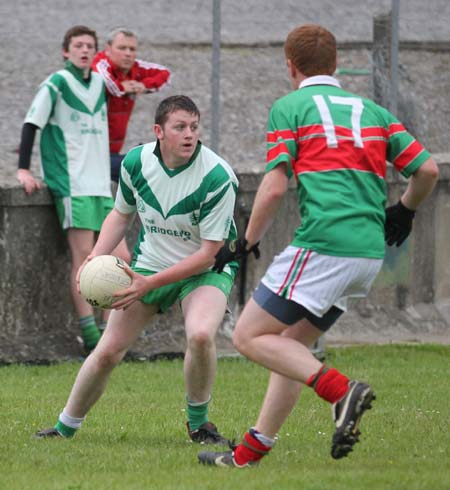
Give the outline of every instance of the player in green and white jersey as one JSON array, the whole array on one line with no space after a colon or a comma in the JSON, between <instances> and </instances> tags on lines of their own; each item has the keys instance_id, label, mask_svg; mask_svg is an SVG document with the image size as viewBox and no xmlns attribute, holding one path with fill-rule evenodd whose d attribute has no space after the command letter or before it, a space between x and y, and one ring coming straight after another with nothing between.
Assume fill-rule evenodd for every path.
<instances>
[{"instance_id":1,"label":"player in green and white jersey","mask_svg":"<svg viewBox=\"0 0 450 490\"><path fill-rule=\"evenodd\" d=\"M256 424L245 434L242 442L232 452L201 452L198 459L204 464L242 468L256 464L273 447L277 433L297 402L302 386L309 386L322 398L332 405L335 430L332 440L331 457L338 459L348 455L360 436L358 424L375 397L371 385L350 379L334 368L329 368L313 356L308 347L337 320L346 309L348 298L366 296L381 266L386 243L400 245L411 231L414 212L434 187L438 176L437 165L427 152L392 114L371 101L345 91L332 75L336 68L336 42L333 34L319 25L306 25L295 29L288 36L284 48L293 91L275 102L270 112L267 137L268 148L266 173L257 193L244 239L225 245L218 255L214 269L219 270L229 261L254 249L269 226L288 187L288 178L295 175L301 220L291 244L274 259L237 323L233 338L236 348L244 355L272 371L267 393ZM406 190L398 203L386 209L386 160L390 160L396 169L410 179Z\"/></svg>"},{"instance_id":2,"label":"player in green and white jersey","mask_svg":"<svg viewBox=\"0 0 450 490\"><path fill-rule=\"evenodd\" d=\"M66 32L63 42L63 56L66 61L63 69L49 76L41 85L28 111L22 131L19 160L18 178L28 195L41 186L30 171L31 153L37 128L41 130L40 144L43 178L54 198L58 215L62 228L67 231L67 238L71 254L71 286L72 300L78 316L85 349L89 351L94 348L100 337L100 331L95 322L92 307L78 294L76 284L76 273L94 245L95 233L99 231L104 219L113 207L110 172L108 131L104 82L101 76L91 71L90 67L97 48L96 32L85 26L75 26ZM130 257L126 244L122 240L115 253L129 262Z\"/></svg>"},{"instance_id":3,"label":"player in green and white jersey","mask_svg":"<svg viewBox=\"0 0 450 490\"><path fill-rule=\"evenodd\" d=\"M154 130L158 141L132 149L126 156L122 164L115 208L105 220L98 240L90 257L110 253L123 237L129 223L137 212L142 224L141 233L136 245L130 275L133 279L131 287L119 294L105 331L97 347L82 366L69 399L55 427L38 433L39 437L60 436L72 436L92 406L102 394L111 371L121 360L129 348L154 315L167 309L179 300L184 315L187 344L184 365L189 435L194 442L227 444L208 417L208 407L216 370L216 355L215 338L218 327L222 322L237 266L235 262L230 263L221 275L211 270L215 256L225 240L236 239L236 232L233 216L238 181L229 165L219 156L199 142L199 111L193 101L185 96L172 96L162 101L156 110Z\"/></svg>"}]
</instances>

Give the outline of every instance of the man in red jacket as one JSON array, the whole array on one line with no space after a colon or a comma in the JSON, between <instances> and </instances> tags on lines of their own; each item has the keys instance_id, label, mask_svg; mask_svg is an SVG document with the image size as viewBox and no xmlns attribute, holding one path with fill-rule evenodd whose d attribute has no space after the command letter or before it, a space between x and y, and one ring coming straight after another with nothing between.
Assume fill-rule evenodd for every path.
<instances>
[{"instance_id":1,"label":"man in red jacket","mask_svg":"<svg viewBox=\"0 0 450 490\"><path fill-rule=\"evenodd\" d=\"M164 66L136 59L138 41L135 33L123 27L119 27L111 31L108 36L105 50L97 53L92 64L93 70L101 74L105 81L108 107L108 116L111 164L111 179L118 182L120 164L124 155L120 154L126 135L127 128L137 95L144 93L151 93L159 90L170 81L170 71Z\"/></svg>"}]
</instances>

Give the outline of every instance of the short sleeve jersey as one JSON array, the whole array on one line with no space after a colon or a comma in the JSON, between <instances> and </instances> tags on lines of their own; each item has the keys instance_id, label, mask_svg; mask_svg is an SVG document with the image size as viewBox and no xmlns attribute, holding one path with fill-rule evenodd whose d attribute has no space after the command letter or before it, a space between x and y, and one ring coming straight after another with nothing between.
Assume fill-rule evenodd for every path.
<instances>
[{"instance_id":1,"label":"short sleeve jersey","mask_svg":"<svg viewBox=\"0 0 450 490\"><path fill-rule=\"evenodd\" d=\"M132 149L126 156L122 164L119 184L115 206L119 212L127 214L137 211L142 224L141 233L134 251L133 263L136 267L158 272L175 264L197 251L200 247L202 239L216 241L236 238L236 230L233 217L238 181L230 166L215 153L199 143L188 164L173 170L168 168L162 160L158 143L150 143Z\"/></svg>"},{"instance_id":2,"label":"short sleeve jersey","mask_svg":"<svg viewBox=\"0 0 450 490\"><path fill-rule=\"evenodd\" d=\"M69 62L66 62L66 68L55 73L44 81L34 99L24 122L34 124L42 130L40 145L42 165L44 180L55 197L95 196L111 196L108 125L105 92L103 79L99 74L92 72L88 81L83 80L81 71Z\"/></svg>"},{"instance_id":3,"label":"short sleeve jersey","mask_svg":"<svg viewBox=\"0 0 450 490\"><path fill-rule=\"evenodd\" d=\"M388 160L405 178L410 176L431 156L392 114L372 101L344 91L335 78L327 76L315 76L303 81L299 89L277 100L271 110L268 123L266 173L281 163L287 163L288 175L296 177L301 223L296 230L292 245L311 249L326 255L354 257L383 258L385 252L384 231L386 192L386 169Z\"/></svg>"}]
</instances>

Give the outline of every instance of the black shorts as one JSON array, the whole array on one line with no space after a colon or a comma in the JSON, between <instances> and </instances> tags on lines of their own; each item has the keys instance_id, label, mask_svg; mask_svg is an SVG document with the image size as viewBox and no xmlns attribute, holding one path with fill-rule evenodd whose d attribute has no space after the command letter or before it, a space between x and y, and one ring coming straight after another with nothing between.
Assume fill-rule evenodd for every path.
<instances>
[{"instance_id":1,"label":"black shorts","mask_svg":"<svg viewBox=\"0 0 450 490\"><path fill-rule=\"evenodd\" d=\"M261 282L252 297L258 305L281 322L288 325L292 325L305 318L311 322L318 329L325 332L334 324L344 311L337 307L333 306L321 317L313 314L303 306L293 301L282 297L274 293Z\"/></svg>"}]
</instances>

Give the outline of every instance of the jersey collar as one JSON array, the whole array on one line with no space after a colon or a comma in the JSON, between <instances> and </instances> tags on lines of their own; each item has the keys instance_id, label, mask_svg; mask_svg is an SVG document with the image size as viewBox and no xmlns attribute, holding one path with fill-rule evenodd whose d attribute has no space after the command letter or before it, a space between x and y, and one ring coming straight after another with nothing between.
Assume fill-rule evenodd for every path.
<instances>
[{"instance_id":1,"label":"jersey collar","mask_svg":"<svg viewBox=\"0 0 450 490\"><path fill-rule=\"evenodd\" d=\"M65 63L65 69L71 73L78 81L82 83L86 86L90 86L89 85L91 77L90 71L88 78L83 78L84 73L83 70L77 67L71 62L67 60Z\"/></svg>"},{"instance_id":2,"label":"jersey collar","mask_svg":"<svg viewBox=\"0 0 450 490\"><path fill-rule=\"evenodd\" d=\"M159 140L157 140L153 152L158 159L162 167L168 176L169 175L171 177L176 175L191 166L196 159L201 149L202 144L200 140L198 141L197 146L193 154L188 162L184 165L175 169L169 169L163 161L161 153Z\"/></svg>"},{"instance_id":3,"label":"jersey collar","mask_svg":"<svg viewBox=\"0 0 450 490\"><path fill-rule=\"evenodd\" d=\"M335 78L331 76L325 75L318 75L316 76L308 77L301 82L299 86L299 89L309 86L316 85L329 85L334 86L340 88L341 86L338 80Z\"/></svg>"}]
</instances>

